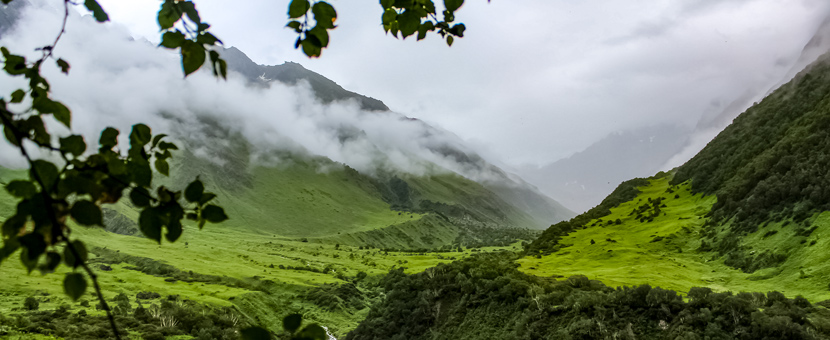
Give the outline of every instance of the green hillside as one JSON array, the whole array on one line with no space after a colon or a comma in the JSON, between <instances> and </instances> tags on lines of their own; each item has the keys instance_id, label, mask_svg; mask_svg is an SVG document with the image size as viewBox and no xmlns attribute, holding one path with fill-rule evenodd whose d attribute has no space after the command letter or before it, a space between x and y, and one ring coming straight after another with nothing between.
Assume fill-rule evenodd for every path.
<instances>
[{"instance_id":1,"label":"green hillside","mask_svg":"<svg viewBox=\"0 0 830 340\"><path fill-rule=\"evenodd\" d=\"M247 144L239 141L209 149L209 157L182 151L172 167L173 178L161 178L160 183L176 187L186 179L199 176L209 190L219 194L219 202L231 217L229 222L199 230L190 225L177 243L159 245L138 235L137 224L138 211L127 202L104 206L106 230L74 227L73 237L83 240L94 255L91 260L108 299L122 311L120 323L136 338L151 337L157 332L166 336L194 334L184 306L213 318L210 339L239 328L239 324L221 326L228 317L244 324L266 325L279 332L282 316L300 311L307 319L327 326L333 335L341 336L356 326L379 296L376 276L398 267L412 273L479 252L498 249L519 250L517 242L534 238L532 218L477 183L449 173L425 177L402 175L366 176L349 167L321 158L279 154L281 161L252 164ZM0 320L14 328L0 328L0 335L27 332L70 338L95 338L104 326L103 313L95 308L95 298L89 291L83 302L73 303L62 294L63 267L57 274L28 273L15 256L0 266ZM178 315L179 325L171 329L155 326L161 319L135 317L148 307ZM41 320L40 312L24 310L24 299L30 297L40 302L39 310L63 310L67 313ZM0 222L14 211L15 201L4 192L0 196ZM25 172L0 168L0 183L27 176ZM61 326L83 314L97 319L71 329ZM138 295L156 292L160 297L142 301ZM409 249L440 249L444 252L402 251ZM470 246L502 245L502 247L466 249Z\"/></svg>"},{"instance_id":2,"label":"green hillside","mask_svg":"<svg viewBox=\"0 0 830 340\"><path fill-rule=\"evenodd\" d=\"M670 172L624 182L598 206L570 220L554 224L516 255L480 256L439 266L426 273L389 275L385 283L387 298L373 307L367 318L347 339L479 339L483 338L544 339L830 339L830 252L824 251L830 244L830 175L830 57L826 56L744 113L689 162Z\"/></svg>"},{"instance_id":3,"label":"green hillside","mask_svg":"<svg viewBox=\"0 0 830 340\"><path fill-rule=\"evenodd\" d=\"M630 286L646 284L684 292L693 287L708 287L718 291L780 291L788 296L803 295L813 302L830 299L826 278L830 273L827 263L830 255L820 251L823 237L830 237L830 213L820 214L813 222L818 228L810 237L798 236L786 227L787 222L770 223L756 232L744 236L744 246L776 253L789 254L788 259L778 267L747 273L728 265L703 239L708 221L707 215L716 201L715 197L692 193L688 182L673 186L668 177L650 179L648 185L637 188L642 191L635 198L612 209L610 214L587 222L585 226L568 234L557 241L561 248L547 256L528 256L518 261L521 271L541 277L584 275L610 286ZM654 210L655 201L660 210Z\"/></svg>"}]
</instances>

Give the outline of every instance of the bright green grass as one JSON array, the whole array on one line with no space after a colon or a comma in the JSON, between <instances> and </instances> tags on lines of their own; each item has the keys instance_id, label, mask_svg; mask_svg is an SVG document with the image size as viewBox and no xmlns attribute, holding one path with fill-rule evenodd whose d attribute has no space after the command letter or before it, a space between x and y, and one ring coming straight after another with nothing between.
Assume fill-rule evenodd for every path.
<instances>
[{"instance_id":1,"label":"bright green grass","mask_svg":"<svg viewBox=\"0 0 830 340\"><path fill-rule=\"evenodd\" d=\"M256 299L260 303L267 301L285 308L268 309L261 306L256 311L251 300L242 297L264 293L214 284L198 282L165 282L164 278L144 274L138 271L126 269L127 264L113 265L110 272L97 270L102 288L109 299L122 292L133 298L137 292L152 291L165 295L178 295L197 302L220 306L239 305L244 313L267 320L279 320L289 312L302 310L313 320L329 327L337 334L342 335L354 328L365 315L360 313L353 315L323 311L304 301L298 300L297 295L316 284L344 282L335 277L335 273L324 274L301 270L279 269L279 265L290 266L309 266L320 269L330 266L347 276L355 276L360 270L371 275L385 273L394 267L405 267L408 273L419 272L434 266L471 255L469 250L462 253L434 253L418 254L391 252L387 254L376 249L361 250L355 247L318 244L288 240L274 236L268 237L246 231L211 225L202 230L187 226L180 241L159 245L147 239L109 233L100 229L75 227L73 237L84 241L88 247L107 247L131 255L151 258L162 261L185 271L244 279L258 276L263 280L272 280L281 285L279 292ZM62 304L69 304L73 310L86 309L88 313L95 313L95 299L90 288L84 299L90 301L92 307L85 308L66 299L62 290L63 274L69 270L62 265L57 273L42 275L37 271L27 274L16 254L0 265L0 313L6 314L21 306L25 297L36 295L42 301L40 309L53 309ZM491 247L481 251L516 250L514 246L505 248Z\"/></svg>"},{"instance_id":2,"label":"bright green grass","mask_svg":"<svg viewBox=\"0 0 830 340\"><path fill-rule=\"evenodd\" d=\"M190 155L184 155L186 166L177 165L171 171L176 177L161 182L186 183L198 176L205 182L207 190L218 194L217 202L224 207L231 219L225 223L228 227L241 228L265 234L277 234L288 237L321 237L382 228L410 220L409 215L403 216L392 210L377 191L364 176L352 171L347 171L342 165L326 160L294 160L272 166L251 166L235 172L217 166L202 158ZM419 214L413 214L415 219L420 218Z\"/></svg>"},{"instance_id":3,"label":"bright green grass","mask_svg":"<svg viewBox=\"0 0 830 340\"><path fill-rule=\"evenodd\" d=\"M724 265L722 260L711 260L714 254L697 252L700 242L698 233L705 220L704 216L715 202L715 196L690 195L688 182L682 185L672 193L667 193L669 177L650 181L651 185L640 188L642 192L638 197L613 209L611 215L604 217L603 221L622 219L622 225L596 226L574 232L562 239L559 243L573 245L541 259L527 257L518 261L523 272L539 276L561 275L566 277L581 274L600 281L610 286L628 286L644 284L686 292L692 287L705 286L720 291L780 291L789 296L802 295L813 301L820 301L830 298L825 278L830 272L830 254L818 250L828 246L830 230L821 227L810 239L820 239L814 247L794 247L792 233L781 232L760 242L761 235L773 225L745 238L747 244L758 243L757 246L771 246L800 248L781 268L780 273L772 278L763 280L749 280L750 275ZM667 207L661 209L667 214L656 218L652 222L642 223L629 214L633 209L657 197L664 197ZM818 217L817 224L825 226L830 224L830 213ZM805 268L808 278L799 279L800 267ZM659 236L665 238L658 242L650 242ZM755 272L755 277L763 273ZM676 193L681 197L674 199Z\"/></svg>"}]
</instances>

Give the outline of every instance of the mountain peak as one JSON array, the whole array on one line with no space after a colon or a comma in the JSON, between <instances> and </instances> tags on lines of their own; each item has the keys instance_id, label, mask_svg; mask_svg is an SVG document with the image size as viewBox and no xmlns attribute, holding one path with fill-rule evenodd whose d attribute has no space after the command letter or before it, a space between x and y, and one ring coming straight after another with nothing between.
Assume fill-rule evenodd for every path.
<instances>
[{"instance_id":1,"label":"mountain peak","mask_svg":"<svg viewBox=\"0 0 830 340\"><path fill-rule=\"evenodd\" d=\"M307 81L317 97L325 103L347 100L356 100L360 105L361 109L369 111L391 111L382 101L347 90L331 80L317 73L307 69L299 63L287 61L280 65L268 65L258 64L251 59L243 52L234 46L222 51L222 57L227 61L229 69L244 75L250 82L267 84L272 81L277 81L294 86L299 81Z\"/></svg>"}]
</instances>

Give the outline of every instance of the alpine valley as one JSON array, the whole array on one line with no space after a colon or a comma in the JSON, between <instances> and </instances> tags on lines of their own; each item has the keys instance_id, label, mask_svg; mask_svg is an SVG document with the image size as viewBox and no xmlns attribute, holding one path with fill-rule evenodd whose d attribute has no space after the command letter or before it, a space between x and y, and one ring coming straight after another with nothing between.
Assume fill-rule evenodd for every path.
<instances>
[{"instance_id":1,"label":"alpine valley","mask_svg":"<svg viewBox=\"0 0 830 340\"><path fill-rule=\"evenodd\" d=\"M221 51L230 72L228 82L242 99L232 103L212 85L181 90L214 95L198 102L186 100L152 112L152 121L177 143L167 176L155 174L156 184L181 191L192 178L199 178L228 214L228 221L202 228L189 221L178 241L158 243L144 236L137 207L130 199L102 206L105 229L73 225L73 238L82 239L122 334L131 339L239 339L241 328L261 326L280 339L289 337L283 326L286 315L301 314L305 323L321 324L332 339L830 339L830 122L830 55L824 55L738 116L700 152L678 168L622 182L597 205L578 215L521 178L485 159L451 132L394 112L380 100L352 92L297 63L260 65L232 46ZM91 288L76 302L65 296L62 282L67 265L48 275L28 269L15 253L0 263L0 339L95 339L112 337L108 321ZM601 176L574 170L581 159L604 156L601 145L545 169L601 185ZM642 167L651 171L680 149L686 130L668 131L649 152L660 156ZM0 11L0 40L17 37L15 22L27 13L16 0ZM112 70L111 84L138 73L133 69L169 59L165 54L149 61L128 60ZM16 213L18 199L5 190L0 193L0 223ZM31 175L11 164L0 168L0 185ZM157 47L124 38L118 43L141 54ZM533 174L533 182L566 182L571 178L546 178L543 169ZM603 145L619 144L636 138L624 134L608 137ZM594 197L575 197L580 208ZM644 162L648 155L636 153L634 161ZM214 80L208 74L187 81ZM81 99L75 107L92 109ZM87 143L92 145L98 136L87 135ZM580 196L564 191L562 197Z\"/></svg>"}]
</instances>

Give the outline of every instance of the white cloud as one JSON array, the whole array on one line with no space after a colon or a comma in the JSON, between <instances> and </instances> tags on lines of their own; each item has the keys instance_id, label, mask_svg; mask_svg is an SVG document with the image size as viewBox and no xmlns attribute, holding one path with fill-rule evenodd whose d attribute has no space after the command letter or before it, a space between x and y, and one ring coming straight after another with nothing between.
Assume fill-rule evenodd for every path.
<instances>
[{"instance_id":1,"label":"white cloud","mask_svg":"<svg viewBox=\"0 0 830 340\"><path fill-rule=\"evenodd\" d=\"M207 119L217 121L225 130L244 136L255 147L257 159L267 160L266 154L280 150L324 156L368 173L379 170L398 171L420 174L439 170L434 164L476 179L481 175L477 168L457 162L439 150L446 147L469 152L453 134L391 112L364 112L355 101L325 104L316 99L308 85L289 86L274 81L267 87L249 86L240 74L231 73L227 81L216 80L208 70L202 70L184 80L177 55L146 42L132 41L126 31L115 25L102 26L89 18L72 14L68 29L55 51L57 57L65 58L71 65L70 75L62 75L56 67L49 65L42 70L52 86L53 97L63 102L73 110L73 132L83 134L91 146L97 141L98 133L109 125L120 130L123 144L132 125L141 122L151 126L155 133L170 133L194 144L193 151L198 155L211 157L211 146L221 146L229 141L212 135L211 128L205 128ZM25 11L18 28L6 35L0 43L17 53L30 51L30 58L39 56L33 49L51 40L56 32L50 25L40 26L41 22L61 21L53 8L32 8ZM2 76L0 91L7 94L22 85L21 80ZM21 165L13 159L16 151L11 149L1 151L3 164ZM50 124L50 130L58 135L68 133L55 124Z\"/></svg>"},{"instance_id":2,"label":"white cloud","mask_svg":"<svg viewBox=\"0 0 830 340\"><path fill-rule=\"evenodd\" d=\"M590 0L582 1L546 0L469 2L457 14L468 27L466 34L449 49L436 36L417 43L412 39L401 41L385 36L379 24L380 9L376 2L333 2L339 13L338 27L332 34L332 43L319 60L309 60L292 47L295 35L284 27L288 0L235 2L198 0L202 17L213 25L214 32L229 45L237 46L259 63L278 64L285 60L296 61L330 78L346 88L380 99L396 111L448 129L486 154L512 165L527 163L543 164L579 151L613 131L663 123L695 124L713 101L729 103L750 88L762 88L780 80L830 8L829 2L816 0L704 0L610 1ZM159 3L133 0L102 0L114 21L125 24L135 36L158 40L154 17ZM153 104L138 102L123 106L146 106ZM322 116L341 113L320 111ZM176 68L171 55L169 69Z\"/></svg>"}]
</instances>

